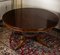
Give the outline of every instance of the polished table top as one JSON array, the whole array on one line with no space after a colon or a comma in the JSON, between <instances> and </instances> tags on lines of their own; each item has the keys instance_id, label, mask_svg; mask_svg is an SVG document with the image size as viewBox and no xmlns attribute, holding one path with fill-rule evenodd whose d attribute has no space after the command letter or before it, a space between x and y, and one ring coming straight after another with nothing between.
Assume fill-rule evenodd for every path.
<instances>
[{"instance_id":1,"label":"polished table top","mask_svg":"<svg viewBox=\"0 0 60 55\"><path fill-rule=\"evenodd\" d=\"M7 26L13 29L21 31L37 31L41 29L55 27L57 24L59 19L57 15L47 10L35 8L25 8L19 9L21 8L17 9L16 9L9 11L3 15L3 20L6 25Z\"/></svg>"}]
</instances>

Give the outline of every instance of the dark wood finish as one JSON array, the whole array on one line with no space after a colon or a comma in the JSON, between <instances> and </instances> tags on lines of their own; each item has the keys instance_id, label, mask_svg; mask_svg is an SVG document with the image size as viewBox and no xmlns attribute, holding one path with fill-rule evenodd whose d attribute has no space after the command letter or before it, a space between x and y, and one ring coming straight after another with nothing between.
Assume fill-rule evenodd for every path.
<instances>
[{"instance_id":1,"label":"dark wood finish","mask_svg":"<svg viewBox=\"0 0 60 55\"><path fill-rule=\"evenodd\" d=\"M31 37L33 38L38 35L39 33L32 33L32 31L35 32L37 31L37 32L43 30L43 31L50 30L50 28L55 27L57 24L59 19L57 15L49 11L46 10L43 10L43 9L38 9L38 8L22 8L22 9L14 9L14 10L9 11L3 15L3 20L6 26L9 27L11 29L16 31L19 31L19 33L22 33L22 36L23 37L22 40L20 40L19 45L17 45L17 47L15 48L15 50L19 49L22 45L24 45L24 43L26 42L26 39L28 39L28 37ZM38 40L38 37L37 40L38 42L41 42L40 39ZM27 32L27 33L23 33L23 32ZM45 44L43 44L43 42L42 43L44 46ZM18 32L17 32L18 33ZM13 36L14 36L14 35ZM11 41L11 40L10 41Z\"/></svg>"},{"instance_id":2,"label":"dark wood finish","mask_svg":"<svg viewBox=\"0 0 60 55\"><path fill-rule=\"evenodd\" d=\"M15 29L16 32L18 30L18 31L38 31L42 29L47 29L47 28L55 27L57 24L59 19L57 15L49 11L46 10L43 10L43 9L38 9L38 8L22 8L22 13L21 13L21 9L14 9L14 10L12 10L4 14L3 16L3 20L6 26L8 26L9 28L11 28L11 29ZM22 15L21 15L22 14Z\"/></svg>"}]
</instances>

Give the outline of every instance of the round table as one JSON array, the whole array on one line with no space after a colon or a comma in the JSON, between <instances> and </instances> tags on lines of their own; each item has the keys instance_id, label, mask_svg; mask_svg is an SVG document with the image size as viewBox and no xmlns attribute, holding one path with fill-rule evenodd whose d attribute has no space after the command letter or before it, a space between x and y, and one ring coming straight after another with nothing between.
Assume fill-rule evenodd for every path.
<instances>
[{"instance_id":1,"label":"round table","mask_svg":"<svg viewBox=\"0 0 60 55\"><path fill-rule=\"evenodd\" d=\"M17 9L16 9L9 11L3 15L3 20L5 25L12 30L14 30L12 31L16 34L20 34L21 36L20 44L14 49L18 49L18 47L20 47L25 44L21 44L27 40L25 39L28 39L30 37L34 38L33 37L38 35L40 33L38 32L44 31L52 29L51 28L56 26L59 20L58 16L55 14L47 10L36 8L24 8L20 9L21 8ZM13 36L14 36L14 35L13 34ZM24 36L24 37L23 38L23 36ZM26 38L26 37L27 37L28 38Z\"/></svg>"}]
</instances>

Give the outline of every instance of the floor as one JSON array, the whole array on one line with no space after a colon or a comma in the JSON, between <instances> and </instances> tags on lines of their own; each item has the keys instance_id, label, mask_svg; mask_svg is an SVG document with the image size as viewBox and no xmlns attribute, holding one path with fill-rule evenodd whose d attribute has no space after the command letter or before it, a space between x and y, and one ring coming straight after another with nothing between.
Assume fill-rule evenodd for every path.
<instances>
[{"instance_id":1,"label":"floor","mask_svg":"<svg viewBox=\"0 0 60 55\"><path fill-rule=\"evenodd\" d=\"M0 34L0 55L17 55L15 51L13 51L10 47L9 40L9 36L11 32L5 28L0 28L1 29Z\"/></svg>"},{"instance_id":2,"label":"floor","mask_svg":"<svg viewBox=\"0 0 60 55\"><path fill-rule=\"evenodd\" d=\"M18 51L15 51L10 48L9 38L10 38L11 31L4 27L3 28L0 27L0 55L36 55L36 54L38 51L36 51L36 53L33 54L32 52L28 54L26 54L26 51L27 51L27 47L26 50L24 50L25 52L24 54L22 54L20 53L21 50ZM39 54L37 54L37 55L40 55L41 54L41 55L49 55L50 54L50 55L60 55L60 52L58 52L56 51L56 53L55 52L51 53L48 51L49 53L47 53L47 50L49 49L49 50L52 50L50 48L48 48L42 45L40 45L40 47L38 46L38 48L40 52L39 52ZM57 33L55 31L51 31L49 32L51 35L54 35L57 36L57 37L60 36L60 33L58 33L58 36ZM43 53L42 49L45 49L46 53ZM37 45L39 45L37 42ZM33 45L31 45L34 48ZM34 44L36 46L36 44ZM52 34L52 33L54 33ZM34 42L35 43L35 42ZM43 47L42 47L43 46ZM35 47L36 48L36 47ZM39 48L40 48L40 49Z\"/></svg>"}]
</instances>

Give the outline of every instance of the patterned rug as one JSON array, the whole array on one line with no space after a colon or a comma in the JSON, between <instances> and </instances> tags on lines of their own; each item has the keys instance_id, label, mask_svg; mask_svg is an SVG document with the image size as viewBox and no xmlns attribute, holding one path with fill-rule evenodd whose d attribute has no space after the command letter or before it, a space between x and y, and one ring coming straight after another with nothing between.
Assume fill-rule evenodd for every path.
<instances>
[{"instance_id":1,"label":"patterned rug","mask_svg":"<svg viewBox=\"0 0 60 55\"><path fill-rule=\"evenodd\" d=\"M11 35L11 31L6 29L6 28L1 29L2 31L0 31L0 55L60 55L60 45L57 45L57 46L59 46L59 48L57 48L56 46L54 48L50 48L51 46L55 46L53 45L54 44L56 45L58 43L54 42L55 41L55 38L53 38L53 41L51 41L52 40L52 38L50 38L51 36L49 35L49 38L48 35L46 35L46 33L43 33L39 35L40 37L42 39L41 37L42 37L43 34L43 41L44 41L44 43L48 44L49 47L47 47L35 41L35 40L29 39L29 40L26 40L26 42L25 45L20 48L18 50L13 50L19 44L20 37L17 37L21 35L15 35L14 37ZM47 38L44 38L47 37ZM50 42L49 42L50 41ZM58 41L59 42L59 41ZM52 43L53 42L53 43Z\"/></svg>"}]
</instances>

